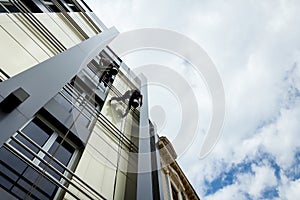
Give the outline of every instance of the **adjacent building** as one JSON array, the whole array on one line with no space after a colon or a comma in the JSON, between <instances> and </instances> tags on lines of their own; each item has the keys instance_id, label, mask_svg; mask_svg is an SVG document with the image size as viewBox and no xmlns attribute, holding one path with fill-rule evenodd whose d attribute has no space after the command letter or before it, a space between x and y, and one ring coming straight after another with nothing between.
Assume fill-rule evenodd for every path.
<instances>
[{"instance_id":1,"label":"adjacent building","mask_svg":"<svg viewBox=\"0 0 300 200\"><path fill-rule=\"evenodd\" d=\"M182 172L176 168L176 161L171 167L178 175L182 188L171 183L171 188L176 187L178 195L167 195L165 176L165 168L161 169L161 164L165 158L158 153L158 144L164 143L165 139L159 139L148 116L147 88L141 86L147 80L142 75L136 76L116 54L107 46L120 33L114 28L107 28L97 17L83 0L0 0L0 35L1 41L0 50L1 56L0 77L0 194L2 199L197 199L195 193ZM131 108L127 115L123 116L128 106L128 99L120 99L127 91L140 90L143 96L143 105ZM148 171L139 173L142 166L150 166ZM110 101L113 97L121 101ZM141 134L148 136L140 138Z\"/></svg>"},{"instance_id":2,"label":"adjacent building","mask_svg":"<svg viewBox=\"0 0 300 200\"><path fill-rule=\"evenodd\" d=\"M183 200L198 200L200 199L185 175L178 164L176 160L177 156L176 152L173 147L169 140L165 136L159 137L159 141L158 145L161 158L162 187L164 192L163 193L164 199Z\"/></svg>"}]
</instances>

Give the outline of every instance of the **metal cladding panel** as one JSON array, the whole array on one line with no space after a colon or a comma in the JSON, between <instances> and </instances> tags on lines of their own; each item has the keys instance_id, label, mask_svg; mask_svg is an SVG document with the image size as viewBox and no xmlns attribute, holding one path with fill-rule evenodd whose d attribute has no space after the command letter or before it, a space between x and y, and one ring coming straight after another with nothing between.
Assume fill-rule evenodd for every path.
<instances>
[{"instance_id":1,"label":"metal cladding panel","mask_svg":"<svg viewBox=\"0 0 300 200\"><path fill-rule=\"evenodd\" d=\"M16 198L0 187L0 193L1 199L10 200L17 200L17 198Z\"/></svg>"},{"instance_id":2,"label":"metal cladding panel","mask_svg":"<svg viewBox=\"0 0 300 200\"><path fill-rule=\"evenodd\" d=\"M27 121L33 117L37 111L41 109L53 96L57 94L64 85L72 78L98 53L109 44L111 40L115 38L118 34L118 32L114 27L93 37L88 39L77 45L21 73L9 79L4 82L0 83L0 99L7 97L12 92L21 86L29 95L29 98L27 99L19 106L15 110L8 114L0 113L0 125L1 129L0 140L0 146Z\"/></svg>"},{"instance_id":3,"label":"metal cladding panel","mask_svg":"<svg viewBox=\"0 0 300 200\"><path fill-rule=\"evenodd\" d=\"M140 78L142 82L142 86L141 91L143 95L143 106L141 106L140 111L140 122L139 139L139 143L138 166L137 189L137 199L140 200L151 200L153 199L152 184L152 176L151 171L152 173L151 155L150 136L149 127L148 104L148 91L146 86L148 85L146 84L147 78L142 75L141 74Z\"/></svg>"},{"instance_id":4,"label":"metal cladding panel","mask_svg":"<svg viewBox=\"0 0 300 200\"><path fill-rule=\"evenodd\" d=\"M163 199L161 176L160 170L161 170L160 162L160 158L156 144L158 140L153 126L149 120L148 103L148 86L146 77L142 74L138 76L141 83L141 89L143 96L143 105L140 109L140 119L139 142L138 167L137 188L137 200L150 200L154 199L156 200Z\"/></svg>"},{"instance_id":5,"label":"metal cladding panel","mask_svg":"<svg viewBox=\"0 0 300 200\"><path fill-rule=\"evenodd\" d=\"M86 12L86 14L94 20L95 20L95 21L103 30L107 30L108 29L102 21L97 17L95 13L91 12Z\"/></svg>"},{"instance_id":6,"label":"metal cladding panel","mask_svg":"<svg viewBox=\"0 0 300 200\"><path fill-rule=\"evenodd\" d=\"M85 145L90 134L90 132L88 128L87 127L88 120L81 115L80 114L77 110L73 110L72 112L68 112L62 105L58 103L53 99L51 99L43 108L50 114L55 117L55 119L65 126L68 129L75 135L79 138L81 142Z\"/></svg>"}]
</instances>

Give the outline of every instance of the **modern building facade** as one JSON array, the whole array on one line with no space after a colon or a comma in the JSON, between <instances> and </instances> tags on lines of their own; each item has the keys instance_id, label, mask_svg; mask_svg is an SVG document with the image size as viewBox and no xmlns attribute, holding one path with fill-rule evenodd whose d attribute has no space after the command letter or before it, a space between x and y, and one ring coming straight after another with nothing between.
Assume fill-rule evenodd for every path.
<instances>
[{"instance_id":1,"label":"modern building facade","mask_svg":"<svg viewBox=\"0 0 300 200\"><path fill-rule=\"evenodd\" d=\"M158 139L148 115L147 88L142 86L146 80L142 75L136 76L109 47L109 43L119 34L115 28L107 29L83 0L0 0L0 51L1 55L0 81L0 194L2 199L181 199L164 195L165 190L158 146ZM128 106L128 99L121 101L109 101L113 97L120 97L128 91L132 91L140 89L143 96L143 105L131 109L127 115L123 116ZM150 170L139 173L142 166L149 166ZM140 138L141 134L148 136Z\"/></svg>"}]
</instances>

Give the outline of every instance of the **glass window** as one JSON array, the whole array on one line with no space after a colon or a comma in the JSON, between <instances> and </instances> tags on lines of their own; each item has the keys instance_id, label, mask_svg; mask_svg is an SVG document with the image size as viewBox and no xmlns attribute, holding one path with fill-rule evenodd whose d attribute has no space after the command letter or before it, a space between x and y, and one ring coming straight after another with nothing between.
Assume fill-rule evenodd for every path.
<instances>
[{"instance_id":1,"label":"glass window","mask_svg":"<svg viewBox=\"0 0 300 200\"><path fill-rule=\"evenodd\" d=\"M80 12L80 11L74 4L71 0L64 0L64 1L68 6L71 10L71 11L76 12Z\"/></svg>"},{"instance_id":2,"label":"glass window","mask_svg":"<svg viewBox=\"0 0 300 200\"><path fill-rule=\"evenodd\" d=\"M68 166L69 162L71 159L75 151L74 147L73 147L69 144L65 142L64 141L61 145L62 138L60 137L58 137L52 144L48 152L49 153L60 162L65 166ZM48 163L50 162L53 167L63 174L65 170L58 163L54 162L52 158L46 155L44 158ZM60 180L61 176L53 170L49 168L47 168L46 171L48 172L58 180ZM43 168L45 168L45 164L41 163L40 163L39 167L40 166Z\"/></svg>"},{"instance_id":3,"label":"glass window","mask_svg":"<svg viewBox=\"0 0 300 200\"><path fill-rule=\"evenodd\" d=\"M29 180L29 184L27 185L30 187L26 190L31 192L32 189L29 189L33 187L36 188L37 188L37 192L43 193L44 195L48 196L48 197L56 195L54 193L57 189L56 185L55 185L46 178L42 176L34 169L30 167L29 166L23 174L23 178Z\"/></svg>"},{"instance_id":4,"label":"glass window","mask_svg":"<svg viewBox=\"0 0 300 200\"><path fill-rule=\"evenodd\" d=\"M3 7L1 3L0 4L0 13L7 13L7 10Z\"/></svg>"},{"instance_id":5,"label":"glass window","mask_svg":"<svg viewBox=\"0 0 300 200\"><path fill-rule=\"evenodd\" d=\"M11 170L12 172L17 171L22 171L26 168L26 164L20 162L20 159L19 159L7 150L6 149L2 147L0 150L1 163L1 167L7 167L8 170ZM10 167L8 169L7 165L8 166Z\"/></svg>"},{"instance_id":6,"label":"glass window","mask_svg":"<svg viewBox=\"0 0 300 200\"><path fill-rule=\"evenodd\" d=\"M38 144L39 146L43 146L46 142L47 140L53 132L53 131L38 119L35 119L25 127L22 131L27 136L32 140ZM21 135L17 135L16 138L29 148L36 153L40 150ZM32 160L34 156L20 145L14 141L9 142L18 150Z\"/></svg>"},{"instance_id":7,"label":"glass window","mask_svg":"<svg viewBox=\"0 0 300 200\"><path fill-rule=\"evenodd\" d=\"M38 6L31 0L21 0L23 4L25 4L28 9L32 12L35 13L42 13L42 12Z\"/></svg>"},{"instance_id":8,"label":"glass window","mask_svg":"<svg viewBox=\"0 0 300 200\"><path fill-rule=\"evenodd\" d=\"M74 12L80 12L80 11L75 5L71 4L72 5L68 5L70 9Z\"/></svg>"},{"instance_id":9,"label":"glass window","mask_svg":"<svg viewBox=\"0 0 300 200\"><path fill-rule=\"evenodd\" d=\"M66 1L64 2L68 4L72 4L74 3L70 0L63 0Z\"/></svg>"},{"instance_id":10,"label":"glass window","mask_svg":"<svg viewBox=\"0 0 300 200\"><path fill-rule=\"evenodd\" d=\"M178 193L174 186L171 184L172 194L173 200L178 200Z\"/></svg>"},{"instance_id":11,"label":"glass window","mask_svg":"<svg viewBox=\"0 0 300 200\"><path fill-rule=\"evenodd\" d=\"M53 4L54 3L50 0L43 0L41 1L47 9L51 12L61 12L57 6Z\"/></svg>"},{"instance_id":12,"label":"glass window","mask_svg":"<svg viewBox=\"0 0 300 200\"><path fill-rule=\"evenodd\" d=\"M46 6L50 12L62 12L54 5L48 5Z\"/></svg>"},{"instance_id":13,"label":"glass window","mask_svg":"<svg viewBox=\"0 0 300 200\"><path fill-rule=\"evenodd\" d=\"M9 141L9 145L14 148L23 156L31 160L31 164L39 167L40 171L30 166L24 161L9 150L3 147L0 148L0 185L5 189L20 199L53 199L58 190L57 186L46 177L50 176L61 182L61 175L54 170L51 169L50 165L63 174L66 170L53 159L54 157L66 167L71 166L70 162L75 155L76 157L76 147L72 144L67 139L63 141L63 136L58 133L41 120L37 118L35 118L20 131L23 132L14 136L18 141L17 143L13 137ZM26 146L35 153L29 152L23 145ZM33 142L38 144L34 146ZM47 156L45 152L50 153ZM49 164L46 165L44 161Z\"/></svg>"},{"instance_id":14,"label":"glass window","mask_svg":"<svg viewBox=\"0 0 300 200\"><path fill-rule=\"evenodd\" d=\"M11 2L3 2L2 4L9 12L13 13L17 12L20 12L18 8L14 6Z\"/></svg>"}]
</instances>

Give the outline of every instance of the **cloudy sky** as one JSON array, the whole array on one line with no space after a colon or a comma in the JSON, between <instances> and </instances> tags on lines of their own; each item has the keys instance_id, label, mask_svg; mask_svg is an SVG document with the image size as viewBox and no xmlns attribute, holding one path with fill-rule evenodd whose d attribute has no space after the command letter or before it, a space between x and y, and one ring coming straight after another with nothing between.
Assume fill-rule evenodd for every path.
<instances>
[{"instance_id":1,"label":"cloudy sky","mask_svg":"<svg viewBox=\"0 0 300 200\"><path fill-rule=\"evenodd\" d=\"M300 55L300 1L296 0L225 0L167 0L163 1L155 0L150 1L142 0L116 0L112 1L96 0L86 0L98 16L108 27L115 26L121 32L142 28L161 28L176 31L192 39L202 47L213 61L223 81L226 98L226 117L221 138L211 153L205 159L197 159L195 155L199 150L208 127L211 116L211 104L209 94L202 80L189 71L189 65L162 52L145 51L133 54L124 59L133 65L153 63L176 66L176 70L181 72L186 79L190 80L198 101L201 124L192 144L184 154L179 155L178 162L182 167L201 199L289 199L298 199L300 194L300 90L300 71L299 67ZM165 93L156 87L150 99L154 114L152 118L164 116L163 122L157 119L161 134L167 135L172 141L175 131L180 125L181 118L176 116L180 108L169 109L165 104L176 104L176 98L162 98L160 103L155 93ZM133 57L137 57L135 63Z\"/></svg>"}]
</instances>

